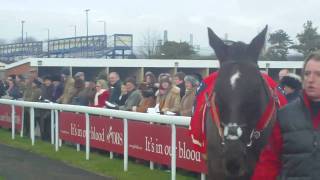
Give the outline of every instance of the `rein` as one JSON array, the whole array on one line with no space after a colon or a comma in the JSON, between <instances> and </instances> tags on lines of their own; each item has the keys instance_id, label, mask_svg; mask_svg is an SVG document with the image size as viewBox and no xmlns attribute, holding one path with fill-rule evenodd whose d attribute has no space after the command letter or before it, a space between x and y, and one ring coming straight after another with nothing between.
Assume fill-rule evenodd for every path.
<instances>
[{"instance_id":1,"label":"rein","mask_svg":"<svg viewBox=\"0 0 320 180\"><path fill-rule=\"evenodd\" d=\"M235 124L228 124L224 129L221 125L222 123L218 114L218 110L215 102L216 94L214 91L211 96L211 98L208 94L205 94L206 101L205 106L205 108L209 108L211 115L213 118L212 119L217 128L222 141L221 144L224 145L225 143L225 138L233 140L239 139L242 134L242 130L241 130L240 126L236 126ZM259 139L261 136L261 134L267 127L276 116L276 108L280 103L275 91L276 91L276 89L272 90L274 89L269 88L270 96L268 103L265 110L262 115L255 127L252 131L250 135L249 143L246 144L247 147L251 147L254 141ZM231 138L228 138L228 132L232 127L237 134L237 136L231 136Z\"/></svg>"}]
</instances>

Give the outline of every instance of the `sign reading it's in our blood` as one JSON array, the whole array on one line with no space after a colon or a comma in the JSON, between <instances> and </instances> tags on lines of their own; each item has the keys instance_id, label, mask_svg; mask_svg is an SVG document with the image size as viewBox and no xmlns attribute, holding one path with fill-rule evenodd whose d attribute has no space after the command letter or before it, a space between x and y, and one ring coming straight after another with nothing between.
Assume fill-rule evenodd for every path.
<instances>
[{"instance_id":1,"label":"sign reading it's in our blood","mask_svg":"<svg viewBox=\"0 0 320 180\"><path fill-rule=\"evenodd\" d=\"M12 110L11 105L7 105L1 104L0 107L0 127L7 128L11 128L12 126L11 116ZM22 108L20 107L15 106L15 128L19 131L21 131L22 123Z\"/></svg>"},{"instance_id":2,"label":"sign reading it's in our blood","mask_svg":"<svg viewBox=\"0 0 320 180\"><path fill-rule=\"evenodd\" d=\"M128 150L129 156L152 161L156 163L170 165L171 161L171 126L134 121L128 120ZM124 141L123 137L123 121L120 119L111 119L110 117L100 116L90 116L90 147L92 147L112 152L123 153L123 145ZM195 151L192 147L191 139L189 137L187 127L176 127L176 153L177 167L196 172L207 172L205 160L203 160L200 152ZM86 131L85 128L85 118L84 114L78 114L70 112L60 112L59 117L59 135L61 139L80 144L85 144Z\"/></svg>"},{"instance_id":3,"label":"sign reading it's in our blood","mask_svg":"<svg viewBox=\"0 0 320 180\"><path fill-rule=\"evenodd\" d=\"M100 149L119 153L123 153L123 124L122 120L116 119L110 119L109 117L101 116L95 116L91 115L90 118L90 147L92 147ZM85 144L86 131L85 128L85 114L78 114L70 112L59 112L59 137L64 140L75 143L80 144Z\"/></svg>"}]
</instances>

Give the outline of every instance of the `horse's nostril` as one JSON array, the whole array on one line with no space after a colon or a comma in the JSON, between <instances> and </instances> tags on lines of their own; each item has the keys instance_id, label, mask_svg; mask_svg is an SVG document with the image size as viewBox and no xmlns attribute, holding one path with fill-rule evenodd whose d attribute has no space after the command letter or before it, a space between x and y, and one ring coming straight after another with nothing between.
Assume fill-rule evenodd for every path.
<instances>
[{"instance_id":1,"label":"horse's nostril","mask_svg":"<svg viewBox=\"0 0 320 180\"><path fill-rule=\"evenodd\" d=\"M225 167L227 171L228 174L232 176L238 176L240 173L240 169L241 167L239 161L235 160L230 160L226 162Z\"/></svg>"}]
</instances>

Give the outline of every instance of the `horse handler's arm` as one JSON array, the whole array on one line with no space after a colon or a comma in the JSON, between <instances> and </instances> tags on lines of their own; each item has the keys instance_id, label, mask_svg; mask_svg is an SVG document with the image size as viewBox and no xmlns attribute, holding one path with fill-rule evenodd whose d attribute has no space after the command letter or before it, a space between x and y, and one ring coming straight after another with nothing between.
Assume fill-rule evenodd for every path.
<instances>
[{"instance_id":1,"label":"horse handler's arm","mask_svg":"<svg viewBox=\"0 0 320 180\"><path fill-rule=\"evenodd\" d=\"M251 179L254 180L276 180L278 175L281 170L281 162L280 157L282 149L282 144L283 142L279 123L277 122L274 127L273 131L268 143L264 148L261 153L258 161L253 175Z\"/></svg>"}]
</instances>

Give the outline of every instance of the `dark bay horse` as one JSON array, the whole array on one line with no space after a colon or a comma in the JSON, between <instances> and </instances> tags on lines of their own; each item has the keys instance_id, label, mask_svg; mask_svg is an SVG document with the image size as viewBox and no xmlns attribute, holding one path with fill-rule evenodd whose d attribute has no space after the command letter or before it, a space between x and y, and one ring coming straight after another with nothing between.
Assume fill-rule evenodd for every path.
<instances>
[{"instance_id":1,"label":"dark bay horse","mask_svg":"<svg viewBox=\"0 0 320 180\"><path fill-rule=\"evenodd\" d=\"M218 180L245 180L250 179L261 150L266 143L271 131L275 118L276 101L268 85L259 70L257 62L261 51L265 43L265 39L267 27L252 40L250 44L246 44L241 42L234 42L224 43L209 27L208 29L210 46L213 48L220 63L220 67L212 94L207 96L206 125L208 162L208 175L209 179Z\"/></svg>"}]
</instances>

